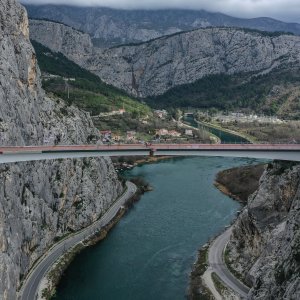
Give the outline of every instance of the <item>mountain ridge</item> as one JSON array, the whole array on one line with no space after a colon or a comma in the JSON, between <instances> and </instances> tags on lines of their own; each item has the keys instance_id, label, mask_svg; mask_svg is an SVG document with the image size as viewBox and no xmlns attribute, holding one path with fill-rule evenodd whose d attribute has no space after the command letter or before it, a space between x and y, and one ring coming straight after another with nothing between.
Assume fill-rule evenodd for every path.
<instances>
[{"instance_id":1,"label":"mountain ridge","mask_svg":"<svg viewBox=\"0 0 300 300\"><path fill-rule=\"evenodd\" d=\"M300 24L296 23L288 23L271 18L263 17L248 19L237 18L224 14L216 12L210 12L203 10L189 10L175 9L153 10L126 10L97 7L78 7L62 5L26 5L30 18L46 18L51 20L58 21L87 33L91 36L95 45L101 47L109 47L122 44L145 41L162 36L178 32L201 28L221 26L231 27L250 28L265 31L276 31L291 32L298 35L300 34Z\"/></svg>"},{"instance_id":2,"label":"mountain ridge","mask_svg":"<svg viewBox=\"0 0 300 300\"><path fill-rule=\"evenodd\" d=\"M286 34L262 32L257 30L225 28L204 28L186 32L181 32L136 45L122 46L106 49L101 49L92 46L87 34L80 34L76 31L73 38L73 30L66 26L46 21L36 21L30 20L31 38L44 45L54 51L60 51L66 56L81 66L97 75L105 82L125 91L131 95L143 98L158 96L177 86L191 83L210 75L224 74L231 75L241 73L250 73L254 76L268 74L274 69L279 67L283 68L291 64L298 65L300 61L300 37ZM68 32L62 39L62 32ZM74 38L79 42L74 44ZM47 36L43 33L47 31Z\"/></svg>"}]
</instances>

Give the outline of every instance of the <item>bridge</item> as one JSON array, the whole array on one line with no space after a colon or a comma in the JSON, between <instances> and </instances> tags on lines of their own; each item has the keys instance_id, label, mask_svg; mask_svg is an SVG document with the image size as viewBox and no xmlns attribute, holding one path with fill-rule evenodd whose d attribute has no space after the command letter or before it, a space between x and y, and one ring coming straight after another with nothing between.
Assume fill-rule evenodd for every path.
<instances>
[{"instance_id":1,"label":"bridge","mask_svg":"<svg viewBox=\"0 0 300 300\"><path fill-rule=\"evenodd\" d=\"M59 146L33 146L11 147L0 147L0 163L8 163L26 161L46 160L53 159L80 158L88 157L141 156L210 156L233 157L242 157L263 159L296 161L300 161L300 144L114 144L112 145L81 145Z\"/></svg>"},{"instance_id":2,"label":"bridge","mask_svg":"<svg viewBox=\"0 0 300 300\"><path fill-rule=\"evenodd\" d=\"M287 160L300 161L300 144L268 144L176 144L117 144L112 145L81 145L59 146L38 146L16 147L0 147L0 163L6 163L52 159L80 158L89 157L118 156L143 156L150 155L159 156L163 155L180 156L213 156L236 157L249 157L269 159ZM109 223L116 214L121 206L135 193L136 187L131 183L127 183L127 189L124 193L106 213L97 221L88 227L77 233L57 243L46 253L40 259L31 271L27 276L19 293L18 299L23 300L30 300L36 298L37 291L41 281L50 268L63 253L98 230L103 226ZM221 261L217 265L223 265L223 257L222 255L224 247L222 243L227 243L229 236L222 236L222 240L215 247L218 251L215 253L210 250L210 256L214 260ZM242 295L246 292L239 292L240 283L228 272L221 273L217 270L219 274L226 283Z\"/></svg>"}]
</instances>

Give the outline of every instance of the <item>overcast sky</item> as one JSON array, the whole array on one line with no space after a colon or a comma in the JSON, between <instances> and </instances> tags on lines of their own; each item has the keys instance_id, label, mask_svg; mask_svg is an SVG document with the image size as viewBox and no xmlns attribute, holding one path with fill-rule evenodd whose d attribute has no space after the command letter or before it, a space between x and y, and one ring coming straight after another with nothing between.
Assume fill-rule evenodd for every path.
<instances>
[{"instance_id":1,"label":"overcast sky","mask_svg":"<svg viewBox=\"0 0 300 300\"><path fill-rule=\"evenodd\" d=\"M259 17L264 16L271 17L287 21L300 23L300 0L21 0L22 3L39 4L47 4L51 3L56 4L63 4L83 6L102 6L114 8L131 9L147 9L170 8L204 9L215 12L220 12L239 17Z\"/></svg>"}]
</instances>

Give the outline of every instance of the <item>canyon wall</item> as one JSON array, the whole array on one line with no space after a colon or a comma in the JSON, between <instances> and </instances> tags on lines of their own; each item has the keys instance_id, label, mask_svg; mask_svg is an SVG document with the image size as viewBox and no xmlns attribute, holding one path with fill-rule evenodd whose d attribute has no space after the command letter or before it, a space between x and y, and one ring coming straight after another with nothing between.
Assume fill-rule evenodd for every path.
<instances>
[{"instance_id":1,"label":"canyon wall","mask_svg":"<svg viewBox=\"0 0 300 300\"><path fill-rule=\"evenodd\" d=\"M20 285L21 281L35 261L39 257L56 241L67 234L85 227L102 215L122 191L122 186L118 179L110 159L106 158L93 159L57 160L0 165L0 299L16 299L16 292ZM0 46L1 50L0 61L0 145L27 145L88 143L92 139L99 139L98 132L93 125L89 115L71 106L67 106L59 99L51 99L47 97L41 87L40 74L34 51L29 40L29 35L27 14L23 7L14 0L0 0Z\"/></svg>"},{"instance_id":2,"label":"canyon wall","mask_svg":"<svg viewBox=\"0 0 300 300\"><path fill-rule=\"evenodd\" d=\"M239 217L234 225L233 234L227 248L227 256L230 262L231 267L252 287L249 294L249 299L300 299L300 194L300 165L295 163L283 162L275 162L269 166L260 180L260 184L258 189L253 195L249 197L248 204Z\"/></svg>"}]
</instances>

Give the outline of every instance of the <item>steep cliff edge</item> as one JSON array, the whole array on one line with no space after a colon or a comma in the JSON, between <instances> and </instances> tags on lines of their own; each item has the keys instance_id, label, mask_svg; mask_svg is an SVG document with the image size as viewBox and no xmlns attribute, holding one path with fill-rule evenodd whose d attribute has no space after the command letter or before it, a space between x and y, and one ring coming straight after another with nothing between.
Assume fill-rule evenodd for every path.
<instances>
[{"instance_id":1,"label":"steep cliff edge","mask_svg":"<svg viewBox=\"0 0 300 300\"><path fill-rule=\"evenodd\" d=\"M81 62L92 55L94 51L93 45L91 39L89 35L73 28L60 23L42 20L29 20L30 28L30 38L39 42L44 45L51 45L50 49L56 52L68 53L68 58L72 60L77 63Z\"/></svg>"},{"instance_id":2,"label":"steep cliff edge","mask_svg":"<svg viewBox=\"0 0 300 300\"><path fill-rule=\"evenodd\" d=\"M20 285L22 279L37 258L41 256L53 243L63 236L86 226L97 219L112 203L121 192L122 188L110 160L104 159L65 160L38 162L32 162L4 165L0 165L0 299L16 299L16 292ZM67 106L59 99L53 100L46 97L41 87L39 70L33 49L29 41L28 21L25 9L14 0L0 0L0 45L1 49L0 60L0 145L22 145L86 143L93 137L97 137L97 131L93 126L89 115L71 106Z\"/></svg>"},{"instance_id":3,"label":"steep cliff edge","mask_svg":"<svg viewBox=\"0 0 300 300\"><path fill-rule=\"evenodd\" d=\"M275 35L243 29L229 28L206 28L162 37L142 44L122 46L108 49L95 49L88 52L86 56L81 55L81 59L76 59L76 63L98 75L103 81L124 90L129 93L143 98L162 94L174 87L193 82L206 76L217 74L228 74L251 73L252 75L267 74L274 69L287 67L291 64L300 65L300 37L289 35ZM62 53L70 59L74 59L73 51L67 50L71 47L54 46L52 41L58 31L57 27L65 26L71 30L69 26L47 21L31 21L32 38L48 47L52 50L61 49ZM72 35L66 37L61 42L68 45L72 42ZM46 28L48 38L43 37L41 28ZM74 31L74 36L78 36L78 31ZM86 35L82 34L83 40ZM74 48L79 47L74 44Z\"/></svg>"},{"instance_id":4,"label":"steep cliff edge","mask_svg":"<svg viewBox=\"0 0 300 300\"><path fill-rule=\"evenodd\" d=\"M300 261L299 257L300 245L300 215L299 211L300 205L300 165L298 164L283 162L275 162L268 167L261 179L259 189L248 199L248 204L234 225L233 230L233 234L227 248L226 256L232 269L243 278L252 287L249 294L249 299L299 299L300 295Z\"/></svg>"}]
</instances>

